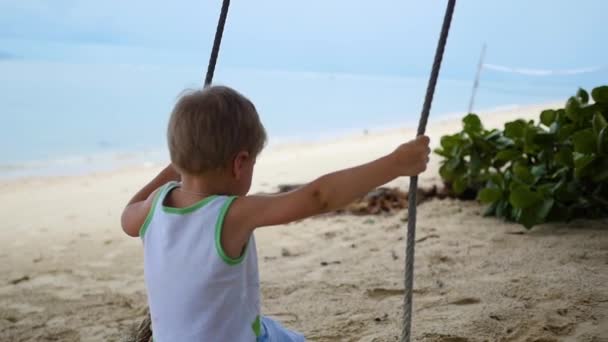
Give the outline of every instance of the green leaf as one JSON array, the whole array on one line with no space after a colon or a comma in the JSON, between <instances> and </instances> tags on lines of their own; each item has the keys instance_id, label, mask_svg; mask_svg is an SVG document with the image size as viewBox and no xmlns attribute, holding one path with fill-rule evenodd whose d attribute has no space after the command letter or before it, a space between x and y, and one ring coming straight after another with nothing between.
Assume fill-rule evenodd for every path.
<instances>
[{"instance_id":1,"label":"green leaf","mask_svg":"<svg viewBox=\"0 0 608 342\"><path fill-rule=\"evenodd\" d=\"M570 167L561 167L551 175L550 174L550 178L556 179L557 178L562 178L567 177L570 173Z\"/></svg>"},{"instance_id":2,"label":"green leaf","mask_svg":"<svg viewBox=\"0 0 608 342\"><path fill-rule=\"evenodd\" d=\"M560 182L560 186L554 189L555 197L558 201L567 202L575 200L578 196L579 193L578 188L578 183L574 181L571 181L567 183Z\"/></svg>"},{"instance_id":3,"label":"green leaf","mask_svg":"<svg viewBox=\"0 0 608 342\"><path fill-rule=\"evenodd\" d=\"M565 109L557 109L556 112L556 117L555 122L559 124L560 125L566 124L567 123L569 119L566 114Z\"/></svg>"},{"instance_id":4,"label":"green leaf","mask_svg":"<svg viewBox=\"0 0 608 342\"><path fill-rule=\"evenodd\" d=\"M533 138L533 143L536 144L543 146L552 146L555 140L555 134L547 133L537 133Z\"/></svg>"},{"instance_id":5,"label":"green leaf","mask_svg":"<svg viewBox=\"0 0 608 342\"><path fill-rule=\"evenodd\" d=\"M593 170L591 173L591 180L597 184L594 192L596 195L601 193L603 189L604 184L608 186L608 158L604 157L602 158L597 158L595 161ZM608 193L606 193L606 197L608 200ZM608 209L608 206L605 208Z\"/></svg>"},{"instance_id":6,"label":"green leaf","mask_svg":"<svg viewBox=\"0 0 608 342\"><path fill-rule=\"evenodd\" d=\"M495 215L497 206L498 206L498 202L491 203L484 212L483 216L485 216L486 217Z\"/></svg>"},{"instance_id":7,"label":"green leaf","mask_svg":"<svg viewBox=\"0 0 608 342\"><path fill-rule=\"evenodd\" d=\"M599 133L598 135L597 144L598 154L603 155L608 153L608 127L604 127Z\"/></svg>"},{"instance_id":8,"label":"green leaf","mask_svg":"<svg viewBox=\"0 0 608 342\"><path fill-rule=\"evenodd\" d=\"M557 137L559 141L563 142L570 138L570 137L575 130L576 130L576 126L572 124L566 124L561 127L557 133Z\"/></svg>"},{"instance_id":9,"label":"green leaf","mask_svg":"<svg viewBox=\"0 0 608 342\"><path fill-rule=\"evenodd\" d=\"M466 182L463 177L458 177L460 178L456 178L452 184L452 190L453 190L455 194L459 195L463 193L466 190L467 186Z\"/></svg>"},{"instance_id":10,"label":"green leaf","mask_svg":"<svg viewBox=\"0 0 608 342\"><path fill-rule=\"evenodd\" d=\"M589 94L584 89L580 88L579 89L576 95L579 100L582 104L587 104L589 101Z\"/></svg>"},{"instance_id":11,"label":"green leaf","mask_svg":"<svg viewBox=\"0 0 608 342\"><path fill-rule=\"evenodd\" d=\"M553 206L555 202L553 198L549 198L543 200L531 207L522 209L521 215L518 221L528 229L532 228L535 225L542 223L544 223Z\"/></svg>"},{"instance_id":12,"label":"green leaf","mask_svg":"<svg viewBox=\"0 0 608 342\"><path fill-rule=\"evenodd\" d=\"M523 138L525 127L526 129L527 123L523 120L517 120L515 121L506 123L505 126L505 136L506 136L513 139Z\"/></svg>"},{"instance_id":13,"label":"green leaf","mask_svg":"<svg viewBox=\"0 0 608 342\"><path fill-rule=\"evenodd\" d=\"M536 186L536 191L543 197L547 197L552 195L553 191L553 189L556 185L555 183L551 182L547 183L546 183Z\"/></svg>"},{"instance_id":14,"label":"green leaf","mask_svg":"<svg viewBox=\"0 0 608 342\"><path fill-rule=\"evenodd\" d=\"M457 169L460 165L463 160L459 157L453 157L449 159L448 160L445 165L448 171L453 171Z\"/></svg>"},{"instance_id":15,"label":"green leaf","mask_svg":"<svg viewBox=\"0 0 608 342\"><path fill-rule=\"evenodd\" d=\"M501 137L502 136L502 132L496 129L494 129L490 131L483 137L486 141L490 141Z\"/></svg>"},{"instance_id":16,"label":"green leaf","mask_svg":"<svg viewBox=\"0 0 608 342\"><path fill-rule=\"evenodd\" d=\"M489 176L489 184L492 184L496 186L501 189L505 189L504 181L504 177L500 174L498 173L494 173Z\"/></svg>"},{"instance_id":17,"label":"green leaf","mask_svg":"<svg viewBox=\"0 0 608 342\"><path fill-rule=\"evenodd\" d=\"M496 217L501 218L506 218L508 214L509 208L509 202L506 200L502 200L498 202L497 201L496 210Z\"/></svg>"},{"instance_id":18,"label":"green leaf","mask_svg":"<svg viewBox=\"0 0 608 342\"><path fill-rule=\"evenodd\" d=\"M521 163L515 163L513 167L513 172L517 178L524 182L524 183L531 184L533 183L535 179L528 166Z\"/></svg>"},{"instance_id":19,"label":"green leaf","mask_svg":"<svg viewBox=\"0 0 608 342\"><path fill-rule=\"evenodd\" d=\"M586 129L575 132L572 137L572 141L574 145L574 151L579 153L588 154L596 152L597 146L593 131L590 127Z\"/></svg>"},{"instance_id":20,"label":"green leaf","mask_svg":"<svg viewBox=\"0 0 608 342\"><path fill-rule=\"evenodd\" d=\"M497 153L495 156L496 159L502 161L510 161L519 157L521 157L522 154L523 153L517 150L509 149L508 150L504 150Z\"/></svg>"},{"instance_id":21,"label":"green leaf","mask_svg":"<svg viewBox=\"0 0 608 342\"><path fill-rule=\"evenodd\" d=\"M554 161L558 164L570 167L574 166L573 165L573 153L572 149L566 146L558 149L554 156Z\"/></svg>"},{"instance_id":22,"label":"green leaf","mask_svg":"<svg viewBox=\"0 0 608 342\"><path fill-rule=\"evenodd\" d=\"M444 164L440 166L439 171L439 173L441 177L444 181L448 182L452 181L454 176L453 172L449 171L444 163Z\"/></svg>"},{"instance_id":23,"label":"green leaf","mask_svg":"<svg viewBox=\"0 0 608 342\"><path fill-rule=\"evenodd\" d=\"M498 201L502 196L502 192L500 189L496 188L485 188L480 190L478 194L478 198L481 203L486 204L492 203Z\"/></svg>"},{"instance_id":24,"label":"green leaf","mask_svg":"<svg viewBox=\"0 0 608 342\"><path fill-rule=\"evenodd\" d=\"M599 173L594 173L591 180L597 183L604 182L608 180L608 169L605 168L605 169L600 170Z\"/></svg>"},{"instance_id":25,"label":"green leaf","mask_svg":"<svg viewBox=\"0 0 608 342\"><path fill-rule=\"evenodd\" d=\"M480 133L483 129L483 127L481 121L477 115L473 114L469 114L464 117L462 121L463 121L464 131L469 134Z\"/></svg>"},{"instance_id":26,"label":"green leaf","mask_svg":"<svg viewBox=\"0 0 608 342\"><path fill-rule=\"evenodd\" d=\"M528 208L536 204L542 200L541 196L537 193L532 191L529 187L522 185L517 184L513 184L509 198L510 204L515 208L523 209Z\"/></svg>"},{"instance_id":27,"label":"green leaf","mask_svg":"<svg viewBox=\"0 0 608 342\"><path fill-rule=\"evenodd\" d=\"M581 118L580 123L585 124L583 125L587 126L587 122L592 120L593 116L601 110L601 109L598 104L589 104L581 107Z\"/></svg>"},{"instance_id":28,"label":"green leaf","mask_svg":"<svg viewBox=\"0 0 608 342\"><path fill-rule=\"evenodd\" d=\"M576 122L580 120L581 116L581 105L579 101L576 97L572 97L568 99L565 109L566 113L566 114L571 120Z\"/></svg>"},{"instance_id":29,"label":"green leaf","mask_svg":"<svg viewBox=\"0 0 608 342\"><path fill-rule=\"evenodd\" d=\"M596 157L594 154L587 155L578 153L574 153L574 173L576 178L580 178L586 175L586 172L590 164L595 161Z\"/></svg>"},{"instance_id":30,"label":"green leaf","mask_svg":"<svg viewBox=\"0 0 608 342\"><path fill-rule=\"evenodd\" d=\"M510 219L514 221L519 222L521 218L522 214L522 209L520 208L512 208L511 212L510 213Z\"/></svg>"},{"instance_id":31,"label":"green leaf","mask_svg":"<svg viewBox=\"0 0 608 342\"><path fill-rule=\"evenodd\" d=\"M537 150L539 146L535 143L538 133L535 127L531 124L527 126L526 125L524 132L524 152L527 153L533 153Z\"/></svg>"},{"instance_id":32,"label":"green leaf","mask_svg":"<svg viewBox=\"0 0 608 342\"><path fill-rule=\"evenodd\" d=\"M445 151L447 153L451 155L452 155L463 146L464 142L460 134L453 134L455 135L450 135L442 136L441 140L440 141L441 146Z\"/></svg>"},{"instance_id":33,"label":"green leaf","mask_svg":"<svg viewBox=\"0 0 608 342\"><path fill-rule=\"evenodd\" d=\"M557 134L558 130L561 128L561 124L556 121L549 126L549 132L553 134Z\"/></svg>"},{"instance_id":34,"label":"green leaf","mask_svg":"<svg viewBox=\"0 0 608 342\"><path fill-rule=\"evenodd\" d=\"M538 206L535 211L536 212L536 216L538 220L539 223L544 222L546 218L550 212L555 202L553 198L547 198L540 204Z\"/></svg>"},{"instance_id":35,"label":"green leaf","mask_svg":"<svg viewBox=\"0 0 608 342\"><path fill-rule=\"evenodd\" d=\"M450 154L443 149L441 148L436 148L433 152L436 154L445 158L449 158L450 156Z\"/></svg>"},{"instance_id":36,"label":"green leaf","mask_svg":"<svg viewBox=\"0 0 608 342\"><path fill-rule=\"evenodd\" d=\"M489 142L485 140L485 139L478 136L476 136L471 138L472 144L472 153L473 151L477 151L480 153L494 153L495 151L495 147Z\"/></svg>"},{"instance_id":37,"label":"green leaf","mask_svg":"<svg viewBox=\"0 0 608 342\"><path fill-rule=\"evenodd\" d=\"M608 103L608 86L602 86L593 89L591 95L593 99L596 103L600 103L604 104Z\"/></svg>"},{"instance_id":38,"label":"green leaf","mask_svg":"<svg viewBox=\"0 0 608 342\"><path fill-rule=\"evenodd\" d=\"M514 141L508 137L502 136L495 140L496 147L500 149L508 148L514 146Z\"/></svg>"},{"instance_id":39,"label":"green leaf","mask_svg":"<svg viewBox=\"0 0 608 342\"><path fill-rule=\"evenodd\" d=\"M540 118L541 123L548 127L552 124L553 124L556 118L556 111L551 109L541 111Z\"/></svg>"},{"instance_id":40,"label":"green leaf","mask_svg":"<svg viewBox=\"0 0 608 342\"><path fill-rule=\"evenodd\" d=\"M602 114L598 112L599 113L595 113L592 120L592 124L593 130L596 136L599 136L600 131L606 127L608 126L608 124L606 120Z\"/></svg>"},{"instance_id":41,"label":"green leaf","mask_svg":"<svg viewBox=\"0 0 608 342\"><path fill-rule=\"evenodd\" d=\"M474 176L479 174L481 167L482 162L481 160L478 152L474 150L471 151L469 166L470 173Z\"/></svg>"},{"instance_id":42,"label":"green leaf","mask_svg":"<svg viewBox=\"0 0 608 342\"><path fill-rule=\"evenodd\" d=\"M546 175L547 171L546 165L542 164L540 165L536 165L531 168L531 173L534 177L534 180L537 181L541 178Z\"/></svg>"}]
</instances>

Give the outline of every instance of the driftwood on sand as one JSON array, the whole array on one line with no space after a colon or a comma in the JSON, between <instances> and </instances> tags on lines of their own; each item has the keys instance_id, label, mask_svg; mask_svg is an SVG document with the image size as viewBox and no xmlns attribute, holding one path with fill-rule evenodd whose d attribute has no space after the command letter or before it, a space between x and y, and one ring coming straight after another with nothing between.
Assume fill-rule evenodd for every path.
<instances>
[{"instance_id":1,"label":"driftwood on sand","mask_svg":"<svg viewBox=\"0 0 608 342\"><path fill-rule=\"evenodd\" d=\"M362 198L335 212L335 214L370 215L374 215L391 214L408 207L408 193L396 188L381 187L371 191ZM125 342L150 342L152 336L150 315L148 310L146 310L146 315L138 326L134 326ZM442 198L449 197L446 188L438 188L436 185L429 188L418 188L417 197L417 206L433 197ZM277 193L283 193L292 191L300 187L300 184L286 184L284 185L279 185Z\"/></svg>"},{"instance_id":2,"label":"driftwood on sand","mask_svg":"<svg viewBox=\"0 0 608 342\"><path fill-rule=\"evenodd\" d=\"M397 188L380 187L371 191L362 198L357 200L343 208L336 211L335 214L370 215L389 214L408 207L408 193ZM447 188L443 187L432 186L427 188L418 188L417 196L416 200L418 205L432 198L436 197L442 199L449 196ZM278 193L283 193L292 191L300 187L300 184L286 184L278 186Z\"/></svg>"}]
</instances>

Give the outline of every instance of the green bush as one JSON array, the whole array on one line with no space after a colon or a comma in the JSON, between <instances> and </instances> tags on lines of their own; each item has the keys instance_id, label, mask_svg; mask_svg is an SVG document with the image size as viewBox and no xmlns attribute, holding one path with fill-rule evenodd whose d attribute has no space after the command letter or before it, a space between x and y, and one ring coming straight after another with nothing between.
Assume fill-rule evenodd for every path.
<instances>
[{"instance_id":1,"label":"green bush","mask_svg":"<svg viewBox=\"0 0 608 342\"><path fill-rule=\"evenodd\" d=\"M473 192L482 203L489 205L486 214L521 223L527 228L549 221L568 221L575 218L596 218L608 216L608 85L593 89L590 96L583 88L567 101L565 108L544 110L540 114L539 122L518 120L506 123L503 130L486 130L476 114L470 114L463 118L463 130L455 134L442 136L441 147L434 151L442 157L440 175L452 193L458 196Z\"/></svg>"}]
</instances>

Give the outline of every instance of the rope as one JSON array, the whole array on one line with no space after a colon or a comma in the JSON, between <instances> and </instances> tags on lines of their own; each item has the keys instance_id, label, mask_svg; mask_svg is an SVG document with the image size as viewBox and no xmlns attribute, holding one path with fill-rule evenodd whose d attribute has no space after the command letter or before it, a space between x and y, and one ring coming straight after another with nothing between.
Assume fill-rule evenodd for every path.
<instances>
[{"instance_id":1,"label":"rope","mask_svg":"<svg viewBox=\"0 0 608 342\"><path fill-rule=\"evenodd\" d=\"M219 52L224 29L228 12L228 9L230 4L230 0L223 0L221 11L217 26L213 45L208 65L206 76L204 82L204 86L207 87L211 85L214 73Z\"/></svg>"},{"instance_id":2,"label":"rope","mask_svg":"<svg viewBox=\"0 0 608 342\"><path fill-rule=\"evenodd\" d=\"M411 179L409 187L409 192L407 236L406 254L405 277L404 281L405 289L403 324L401 338L401 342L409 342L411 334L413 281L415 245L416 221L416 200L418 177L414 175ZM422 110L417 133L419 135L424 135L428 119L441 64L445 48L456 1L457 0L448 0L448 3L438 43L430 77Z\"/></svg>"}]
</instances>

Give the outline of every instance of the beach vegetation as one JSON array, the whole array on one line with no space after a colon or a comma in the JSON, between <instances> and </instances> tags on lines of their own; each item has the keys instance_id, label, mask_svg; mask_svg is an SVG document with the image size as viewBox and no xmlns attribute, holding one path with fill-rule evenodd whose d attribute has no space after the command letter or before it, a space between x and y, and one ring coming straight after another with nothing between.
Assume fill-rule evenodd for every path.
<instances>
[{"instance_id":1,"label":"beach vegetation","mask_svg":"<svg viewBox=\"0 0 608 342\"><path fill-rule=\"evenodd\" d=\"M550 221L568 221L578 218L593 218L608 217L608 85L594 88L590 93L580 88L576 94L568 99L563 108L542 110L537 121L520 119L505 123L503 129L486 129L477 115L471 113L462 118L462 130L454 134L443 136L435 153L441 156L439 173L450 192L457 197L467 193L474 193L479 201L488 206L484 214L520 223L527 228Z\"/></svg>"}]
</instances>

